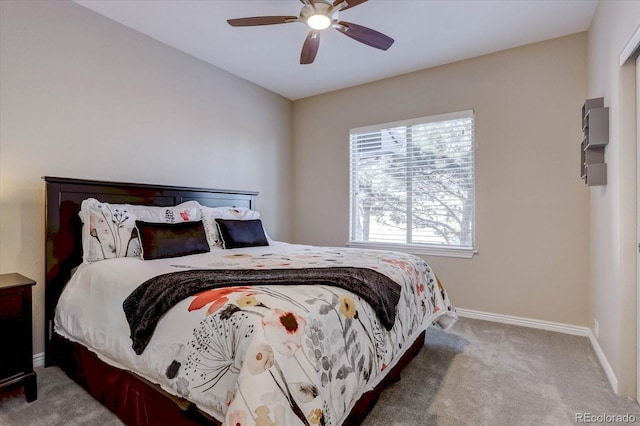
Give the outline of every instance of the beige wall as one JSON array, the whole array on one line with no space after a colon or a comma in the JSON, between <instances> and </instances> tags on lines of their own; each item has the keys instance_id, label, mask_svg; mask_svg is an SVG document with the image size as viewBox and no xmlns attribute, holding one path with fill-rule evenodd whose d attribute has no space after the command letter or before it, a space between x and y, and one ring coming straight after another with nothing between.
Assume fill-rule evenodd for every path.
<instances>
[{"instance_id":1,"label":"beige wall","mask_svg":"<svg viewBox=\"0 0 640 426\"><path fill-rule=\"evenodd\" d=\"M71 2L11 2L2 0L0 6L0 273L19 272L38 280L34 295L34 353L43 352L44 190L43 175L250 190L260 191L257 207L263 212L267 227L274 238L289 239L289 207L291 102L281 97L129 29Z\"/></svg>"},{"instance_id":2,"label":"beige wall","mask_svg":"<svg viewBox=\"0 0 640 426\"><path fill-rule=\"evenodd\" d=\"M350 128L442 113L471 109L476 113L477 254L472 260L441 257L425 257L444 281L456 307L584 326L588 323L589 192L579 178L579 145L582 138L580 112L587 88L587 34L581 33L309 98L294 102L293 161L293 238L295 242L328 245L344 245L348 239L349 197L348 132Z\"/></svg>"},{"instance_id":3,"label":"beige wall","mask_svg":"<svg viewBox=\"0 0 640 426\"><path fill-rule=\"evenodd\" d=\"M588 44L588 97L604 97L605 105L610 108L610 142L606 149L605 159L608 164L608 186L591 189L591 295L589 309L589 319L597 318L600 324L599 343L618 380L619 393L631 397L636 395L636 225L636 183L635 64L629 64L623 67L619 66L619 55L634 31L640 24L640 1L601 1L589 31Z\"/></svg>"}]
</instances>

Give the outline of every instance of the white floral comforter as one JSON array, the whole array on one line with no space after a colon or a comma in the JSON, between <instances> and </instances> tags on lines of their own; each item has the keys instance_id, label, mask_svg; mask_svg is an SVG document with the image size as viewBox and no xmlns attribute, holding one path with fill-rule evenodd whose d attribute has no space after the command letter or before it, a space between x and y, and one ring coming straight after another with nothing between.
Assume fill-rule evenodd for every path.
<instances>
[{"instance_id":1,"label":"white floral comforter","mask_svg":"<svg viewBox=\"0 0 640 426\"><path fill-rule=\"evenodd\" d=\"M56 332L69 339L84 344L107 363L133 371L171 393L191 400L202 410L226 424L257 425L340 424L361 395L375 386L422 331L434 322L446 328L455 321L455 312L431 268L421 258L397 252L301 246L274 242L271 246L229 250L214 250L210 253L171 259L144 261L134 258L117 258L81 266L65 289L56 311ZM352 293L336 287L306 285L231 287L204 291L179 303L162 318L146 350L139 356L133 351L122 303L135 288L153 276L182 269L279 268L329 267L350 266L373 269L395 280L402 288L394 326L389 332L383 327L370 306Z\"/></svg>"}]
</instances>

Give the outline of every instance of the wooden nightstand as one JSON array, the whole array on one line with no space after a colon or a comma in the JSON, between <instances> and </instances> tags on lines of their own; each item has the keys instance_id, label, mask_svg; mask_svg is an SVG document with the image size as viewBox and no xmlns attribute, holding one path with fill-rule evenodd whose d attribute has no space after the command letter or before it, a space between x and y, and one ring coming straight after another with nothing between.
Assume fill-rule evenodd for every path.
<instances>
[{"instance_id":1,"label":"wooden nightstand","mask_svg":"<svg viewBox=\"0 0 640 426\"><path fill-rule=\"evenodd\" d=\"M37 386L36 375L33 369L32 336L32 322L31 287L36 284L33 280L16 273L0 275L0 392L6 390L23 386L27 401L31 402L37 399Z\"/></svg>"}]
</instances>

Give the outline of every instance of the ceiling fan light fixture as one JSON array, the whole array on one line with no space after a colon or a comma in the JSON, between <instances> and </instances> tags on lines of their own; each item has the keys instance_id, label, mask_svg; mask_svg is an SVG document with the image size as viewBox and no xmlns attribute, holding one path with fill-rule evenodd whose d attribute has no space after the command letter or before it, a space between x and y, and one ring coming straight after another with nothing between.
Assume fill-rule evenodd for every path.
<instances>
[{"instance_id":1,"label":"ceiling fan light fixture","mask_svg":"<svg viewBox=\"0 0 640 426\"><path fill-rule=\"evenodd\" d=\"M318 30L318 31L326 29L330 27L332 23L332 21L330 17L324 14L317 13L310 16L307 20L307 25L314 30Z\"/></svg>"}]
</instances>

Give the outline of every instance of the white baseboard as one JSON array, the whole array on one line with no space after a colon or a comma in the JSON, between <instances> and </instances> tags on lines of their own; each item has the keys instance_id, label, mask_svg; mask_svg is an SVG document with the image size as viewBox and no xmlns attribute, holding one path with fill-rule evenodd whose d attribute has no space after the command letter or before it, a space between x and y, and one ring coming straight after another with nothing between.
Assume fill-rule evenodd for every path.
<instances>
[{"instance_id":1,"label":"white baseboard","mask_svg":"<svg viewBox=\"0 0 640 426\"><path fill-rule=\"evenodd\" d=\"M591 330L589 330L589 338L600 363L605 372L608 379L615 394L617 395L619 394L618 387L618 381L616 376L604 353L601 348L597 339Z\"/></svg>"},{"instance_id":2,"label":"white baseboard","mask_svg":"<svg viewBox=\"0 0 640 426\"><path fill-rule=\"evenodd\" d=\"M585 327L571 325L527 318L511 316L464 309L456 308L457 313L462 317L470 318L502 323L552 331L568 334L588 337L590 332L589 328Z\"/></svg>"},{"instance_id":3,"label":"white baseboard","mask_svg":"<svg viewBox=\"0 0 640 426\"><path fill-rule=\"evenodd\" d=\"M36 367L44 366L45 360L45 354L44 352L40 352L42 353L33 354L33 366Z\"/></svg>"},{"instance_id":4,"label":"white baseboard","mask_svg":"<svg viewBox=\"0 0 640 426\"><path fill-rule=\"evenodd\" d=\"M552 322L527 318L505 315L465 309L455 308L460 317L483 320L551 331L580 336L588 337L615 394L618 394L618 381L613 370L600 346L591 329L587 327Z\"/></svg>"}]
</instances>

